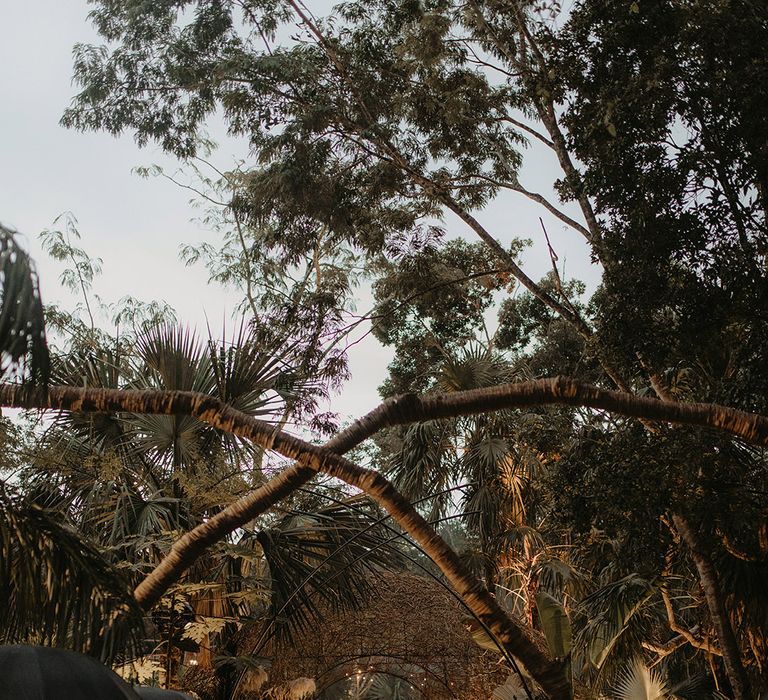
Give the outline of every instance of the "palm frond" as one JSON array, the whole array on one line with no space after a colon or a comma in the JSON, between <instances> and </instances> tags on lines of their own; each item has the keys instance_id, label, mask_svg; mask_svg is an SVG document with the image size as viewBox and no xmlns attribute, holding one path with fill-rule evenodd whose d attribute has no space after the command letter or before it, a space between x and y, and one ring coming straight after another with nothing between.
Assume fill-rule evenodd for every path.
<instances>
[{"instance_id":1,"label":"palm frond","mask_svg":"<svg viewBox=\"0 0 768 700\"><path fill-rule=\"evenodd\" d=\"M210 450L216 447L212 429L198 419L190 416L144 415L131 416L129 433L139 451L157 466L174 467L197 465L209 457Z\"/></svg>"},{"instance_id":2,"label":"palm frond","mask_svg":"<svg viewBox=\"0 0 768 700\"><path fill-rule=\"evenodd\" d=\"M555 658L566 658L570 653L572 645L572 632L569 618L561 601L541 589L536 595L535 600L541 628L545 636L551 653Z\"/></svg>"},{"instance_id":3,"label":"palm frond","mask_svg":"<svg viewBox=\"0 0 768 700\"><path fill-rule=\"evenodd\" d=\"M560 596L566 594L574 599L581 598L585 594L588 583L588 575L573 563L561 557L552 555L544 555L537 558L533 571L538 581L539 589Z\"/></svg>"},{"instance_id":4,"label":"palm frond","mask_svg":"<svg viewBox=\"0 0 768 700\"><path fill-rule=\"evenodd\" d=\"M208 341L211 368L214 380L214 394L222 401L250 415L263 415L276 412L275 404L286 398L281 395L283 374L289 369L290 350L283 348L272 353L255 341L256 334L249 330L243 322L240 327L229 342L219 343L212 339Z\"/></svg>"},{"instance_id":5,"label":"palm frond","mask_svg":"<svg viewBox=\"0 0 768 700\"><path fill-rule=\"evenodd\" d=\"M637 658L630 665L626 666L620 674L615 685L615 692L617 700L664 700L667 696L667 685L657 670L648 668L641 658Z\"/></svg>"},{"instance_id":6,"label":"palm frond","mask_svg":"<svg viewBox=\"0 0 768 700\"><path fill-rule=\"evenodd\" d=\"M130 416L124 414L60 411L52 418L40 442L62 462L83 464L95 461L109 461L113 470L117 467L126 480L144 485L151 490L157 490L161 485L152 463L147 460L146 450L136 439L136 432ZM75 348L66 354L53 357L51 378L54 383L70 386L118 389L126 385L127 374L130 370L128 353L130 346L122 347L116 340L112 348L92 337L85 346ZM74 476L74 472L69 472L68 481Z\"/></svg>"},{"instance_id":7,"label":"palm frond","mask_svg":"<svg viewBox=\"0 0 768 700\"><path fill-rule=\"evenodd\" d=\"M0 373L26 381L32 386L45 386L49 380L50 363L45 334L45 324L36 271L30 258L18 245L11 231L0 224Z\"/></svg>"},{"instance_id":8,"label":"palm frond","mask_svg":"<svg viewBox=\"0 0 768 700\"><path fill-rule=\"evenodd\" d=\"M403 434L401 447L390 460L387 470L396 486L410 501L421 500L429 495L446 489L457 471L456 466L452 459L448 425L441 421L427 421L409 426Z\"/></svg>"},{"instance_id":9,"label":"palm frond","mask_svg":"<svg viewBox=\"0 0 768 700\"><path fill-rule=\"evenodd\" d=\"M335 504L314 513L291 515L256 535L270 570L272 595L271 615L278 638L289 640L294 635L306 629L310 623L321 618L324 612L359 608L375 590L375 571L401 566L400 554L388 543L391 538L377 523L377 519L364 516L358 507L353 511L342 504Z\"/></svg>"},{"instance_id":10,"label":"palm frond","mask_svg":"<svg viewBox=\"0 0 768 700\"><path fill-rule=\"evenodd\" d=\"M367 700L416 700L422 696L421 692L409 681L403 678L383 673L372 674L370 687L366 696Z\"/></svg>"},{"instance_id":11,"label":"palm frond","mask_svg":"<svg viewBox=\"0 0 768 700\"><path fill-rule=\"evenodd\" d=\"M178 325L165 323L147 329L137 337L136 349L141 365L138 382L140 388L162 388L168 390L193 391L210 394L215 384L208 355L193 330Z\"/></svg>"},{"instance_id":12,"label":"palm frond","mask_svg":"<svg viewBox=\"0 0 768 700\"><path fill-rule=\"evenodd\" d=\"M101 555L98 549L68 525L60 512L43 509L28 500L12 496L3 491L0 495L0 631L0 637L4 643L32 641L65 646L107 659L133 648L141 628L141 613L133 598L129 581Z\"/></svg>"},{"instance_id":13,"label":"palm frond","mask_svg":"<svg viewBox=\"0 0 768 700\"><path fill-rule=\"evenodd\" d=\"M518 674L513 672L509 674L504 684L494 689L492 700L525 700L530 697L530 693L525 690Z\"/></svg>"},{"instance_id":14,"label":"palm frond","mask_svg":"<svg viewBox=\"0 0 768 700\"><path fill-rule=\"evenodd\" d=\"M124 487L119 490L113 489L114 493L102 498L95 498L88 524L91 530L98 526L103 533L100 541L125 553L126 549L133 550L145 548L147 541L180 529L188 522L180 522L180 505L177 499L154 494L145 496Z\"/></svg>"},{"instance_id":15,"label":"palm frond","mask_svg":"<svg viewBox=\"0 0 768 700\"><path fill-rule=\"evenodd\" d=\"M65 355L54 356L52 364L51 377L53 382L60 385L93 388L120 388L120 360L112 349L92 344L86 348L79 348ZM123 448L127 446L124 427L119 416L114 414L88 412L84 413L63 411L56 414L50 426L48 433L68 442L74 435L86 441L96 449Z\"/></svg>"},{"instance_id":16,"label":"palm frond","mask_svg":"<svg viewBox=\"0 0 768 700\"><path fill-rule=\"evenodd\" d=\"M438 380L438 384L444 391L448 392L487 387L511 381L514 373L509 363L501 357L478 345L463 349L458 355L447 357L444 362Z\"/></svg>"},{"instance_id":17,"label":"palm frond","mask_svg":"<svg viewBox=\"0 0 768 700\"><path fill-rule=\"evenodd\" d=\"M193 332L177 325L161 324L148 329L138 337L136 346L138 363L133 384L138 388L154 388L200 392L211 395L239 410L254 416L279 418L291 398L291 389L286 389L284 379L290 365L291 349L278 349L274 354L255 341L254 335L243 322L230 341L217 341L211 338L203 345ZM131 419L137 443L145 453L165 464L188 466L198 460L211 461L216 451L223 449L230 461L236 462L239 454L253 455L255 451L251 443L214 429L190 417L160 416L136 416Z\"/></svg>"},{"instance_id":18,"label":"palm frond","mask_svg":"<svg viewBox=\"0 0 768 700\"><path fill-rule=\"evenodd\" d=\"M280 421L303 388L291 370L294 349L288 347L266 348L257 339L259 334L242 322L239 329L228 342L218 342L209 337L208 345L210 366L213 378L212 393L223 402L249 415L256 416L266 420ZM260 450L254 448L253 444L228 433L219 432L218 436L231 461L236 461L238 454L243 453L250 455L259 454Z\"/></svg>"},{"instance_id":19,"label":"palm frond","mask_svg":"<svg viewBox=\"0 0 768 700\"><path fill-rule=\"evenodd\" d=\"M582 600L580 606L580 613L584 620L578 631L576 645L577 650L584 655L586 662L596 669L600 669L621 640L638 643L628 645L639 647L639 640L645 631L643 627L642 611L648 605L658 586L657 582L649 581L636 574L629 574L602 587Z\"/></svg>"}]
</instances>

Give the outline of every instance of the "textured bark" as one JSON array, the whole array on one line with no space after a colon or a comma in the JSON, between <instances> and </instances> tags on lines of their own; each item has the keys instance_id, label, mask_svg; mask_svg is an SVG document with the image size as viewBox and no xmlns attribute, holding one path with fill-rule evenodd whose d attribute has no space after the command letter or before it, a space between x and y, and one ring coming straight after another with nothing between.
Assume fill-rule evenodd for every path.
<instances>
[{"instance_id":1,"label":"textured bark","mask_svg":"<svg viewBox=\"0 0 768 700\"><path fill-rule=\"evenodd\" d=\"M364 439L382 427L442 418L485 413L503 409L556 404L595 408L627 417L714 429L727 433L756 445L768 446L768 417L712 403L676 403L607 390L564 377L556 377L446 394L423 395L407 394L387 400L341 434ZM0 384L0 406L56 409L85 412L119 412L192 415L220 429L255 441L271 450L270 439L297 440L276 431L273 425L235 410L213 397L189 392L146 390L85 389L74 387L50 387L47 394L31 394L19 385Z\"/></svg>"},{"instance_id":2,"label":"textured bark","mask_svg":"<svg viewBox=\"0 0 768 700\"><path fill-rule=\"evenodd\" d=\"M262 514L291 493L305 485L317 472L313 469L295 463L249 494L239 499L222 511L184 535L173 544L169 552L157 566L137 587L134 594L141 607L146 610L150 609L208 547ZM324 449L335 454L343 454L367 439L381 428L381 414L374 411L356 421L325 444ZM275 431L270 426L270 434Z\"/></svg>"},{"instance_id":3,"label":"textured bark","mask_svg":"<svg viewBox=\"0 0 768 700\"><path fill-rule=\"evenodd\" d=\"M651 398L639 397L622 392L610 391L562 377L520 383L506 384L490 388L423 396L405 395L396 400L400 403L398 413L386 421L387 425L482 413L511 408L555 404L589 407L643 420L665 422L709 428L729 433L753 444L768 446L768 417L715 404L666 402ZM386 401L379 410L388 410Z\"/></svg>"},{"instance_id":4,"label":"textured bark","mask_svg":"<svg viewBox=\"0 0 768 700\"><path fill-rule=\"evenodd\" d=\"M726 672L735 700L748 700L750 696L748 677L741 661L741 655L725 604L718 577L709 552L699 536L684 517L680 515L673 515L672 519L676 529L690 550L691 556L698 573L700 581L718 639Z\"/></svg>"}]
</instances>

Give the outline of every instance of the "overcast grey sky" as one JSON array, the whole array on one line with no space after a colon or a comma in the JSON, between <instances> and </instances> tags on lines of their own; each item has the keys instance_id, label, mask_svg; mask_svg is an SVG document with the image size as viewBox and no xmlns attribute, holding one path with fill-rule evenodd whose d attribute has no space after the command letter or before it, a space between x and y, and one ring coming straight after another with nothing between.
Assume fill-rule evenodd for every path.
<instances>
[{"instance_id":1,"label":"overcast grey sky","mask_svg":"<svg viewBox=\"0 0 768 700\"><path fill-rule=\"evenodd\" d=\"M178 259L179 245L216 237L190 220L196 215L189 203L189 193L159 179L144 180L131 172L135 166L159 163L170 171L177 166L155 148L139 149L129 134L117 139L105 134L81 133L64 129L57 124L76 89L71 84L73 44L78 43L101 43L87 20L88 6L85 0L37 0L33 3L0 0L0 25L3 29L0 57L0 222L25 234L23 241L38 264L44 301L72 301L57 281L61 268L43 256L36 236L62 212L71 210L78 219L84 247L91 256L103 258L103 273L94 290L109 302L128 294L145 301L164 300L176 309L180 320L204 329L207 318L215 329L230 315L238 299L233 293L209 285L203 268L185 268ZM524 269L536 280L551 266L537 217L541 215L567 274L587 281L591 290L599 277L599 270L589 263L588 250L578 235L513 193L501 198L478 216L502 243L516 236L534 239L535 245L524 257ZM330 407L343 417L362 413L378 403L376 388L385 375L388 353L368 339L351 352L352 382ZM534 148L529 154L521 179L527 187L547 193L557 170L549 153ZM224 144L214 159L222 166L249 155L244 145L218 135L214 124L210 133ZM470 235L459 221L446 217L447 230L453 235Z\"/></svg>"}]
</instances>

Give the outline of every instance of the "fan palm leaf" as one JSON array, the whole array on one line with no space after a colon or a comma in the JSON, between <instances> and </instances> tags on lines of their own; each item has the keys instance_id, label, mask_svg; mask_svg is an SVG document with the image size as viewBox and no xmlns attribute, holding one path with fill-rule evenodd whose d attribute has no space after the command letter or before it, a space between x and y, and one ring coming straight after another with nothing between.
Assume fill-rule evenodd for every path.
<instances>
[{"instance_id":1,"label":"fan palm leaf","mask_svg":"<svg viewBox=\"0 0 768 700\"><path fill-rule=\"evenodd\" d=\"M137 357L134 387L198 392L214 396L229 405L250 415L279 419L301 388L294 377L289 381L292 352L290 348L266 349L254 339L258 336L243 323L230 341L201 343L191 330L168 324L162 324L149 329L139 336L136 347ZM194 418L169 416L134 416L131 421L137 442L147 454L165 464L187 467L203 461L209 462L222 449L229 462L236 462L240 454L253 456L254 449L251 443L214 429Z\"/></svg>"},{"instance_id":2,"label":"fan palm leaf","mask_svg":"<svg viewBox=\"0 0 768 700\"><path fill-rule=\"evenodd\" d=\"M258 533L256 539L261 546L269 569L271 581L271 616L275 631L280 639L290 639L307 628L310 623L321 618L324 610L356 609L376 590L372 573L401 565L399 554L392 546L384 546L390 538L383 527L371 526L371 519L358 509L352 510L341 503L326 507L314 513L298 513L284 517L273 526Z\"/></svg>"},{"instance_id":3,"label":"fan palm leaf","mask_svg":"<svg viewBox=\"0 0 768 700\"><path fill-rule=\"evenodd\" d=\"M452 446L450 440L450 423L443 421L427 421L409 426L403 434L401 449L393 455L387 469L398 489L411 501L423 499L431 494L444 491L452 478L458 472L455 462L452 458ZM434 508L432 515L437 517L439 508Z\"/></svg>"},{"instance_id":4,"label":"fan palm leaf","mask_svg":"<svg viewBox=\"0 0 768 700\"><path fill-rule=\"evenodd\" d=\"M515 374L510 365L505 359L487 349L476 344L461 350L458 354L446 357L438 377L438 385L444 391L449 392L488 387L511 381Z\"/></svg>"},{"instance_id":5,"label":"fan palm leaf","mask_svg":"<svg viewBox=\"0 0 768 700\"><path fill-rule=\"evenodd\" d=\"M615 686L615 692L617 700L664 700L668 697L666 683L656 669L649 669L641 659L637 658L620 673Z\"/></svg>"},{"instance_id":6,"label":"fan palm leaf","mask_svg":"<svg viewBox=\"0 0 768 700\"><path fill-rule=\"evenodd\" d=\"M657 581L649 581L636 574L631 574L606 584L583 599L580 604L579 611L584 620L578 631L575 647L587 664L595 669L602 670L607 660L621 642L625 642L625 646L639 648L639 640L645 635L647 622L644 618L644 610L650 605L659 585Z\"/></svg>"},{"instance_id":7,"label":"fan palm leaf","mask_svg":"<svg viewBox=\"0 0 768 700\"><path fill-rule=\"evenodd\" d=\"M136 342L137 364L133 386L140 389L159 389L211 393L214 381L208 356L194 332L187 328L170 324L162 324L146 330ZM141 451L153 460L167 466L176 467L193 465L206 455L212 443L211 429L197 419L187 416L163 416L137 415L131 417L132 436Z\"/></svg>"}]
</instances>

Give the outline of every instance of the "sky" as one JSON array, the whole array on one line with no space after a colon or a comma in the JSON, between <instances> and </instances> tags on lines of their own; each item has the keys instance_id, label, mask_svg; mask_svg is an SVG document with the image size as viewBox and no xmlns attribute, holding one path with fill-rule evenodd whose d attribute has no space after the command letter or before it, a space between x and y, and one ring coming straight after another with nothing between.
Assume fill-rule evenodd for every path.
<instances>
[{"instance_id":1,"label":"sky","mask_svg":"<svg viewBox=\"0 0 768 700\"><path fill-rule=\"evenodd\" d=\"M86 18L89 10L86 0L38 0L34 3L0 0L0 25L3 29L0 57L0 222L22 233L21 241L37 262L44 302L73 303L73 298L57 281L63 267L45 257L37 236L65 211L74 213L82 239L80 244L91 256L103 259L103 273L93 288L108 303L129 294L143 301L164 300L176 310L179 320L205 332L207 324L216 329L231 318L239 295L208 283L204 268L185 268L178 256L179 246L205 240L216 243L216 235L193 221L197 212L190 206L190 193L160 179L141 179L132 169L157 163L170 173L179 165L155 147L139 148L129 134L116 138L104 133L80 133L59 126L59 119L77 90L72 83L72 47L77 43L102 43ZM584 280L592 291L599 280L599 269L590 263L588 251L582 239L546 212L509 192L476 216L504 244L514 237L531 238L535 243L523 256L523 269L536 280L548 271L551 265L538 216L542 218L566 275ZM351 382L327 406L343 419L360 415L380 402L376 389L386 375L389 352L369 336L350 351ZM546 148L530 148L521 176L522 185L552 197L550 184L557 175L556 163ZM211 124L208 131L221 144L214 161L225 169L237 159L249 159L247 144L227 138L220 124ZM464 225L449 214L444 222L449 235L473 237ZM364 291L358 310L365 311L370 297ZM572 206L568 212L579 218Z\"/></svg>"}]
</instances>

